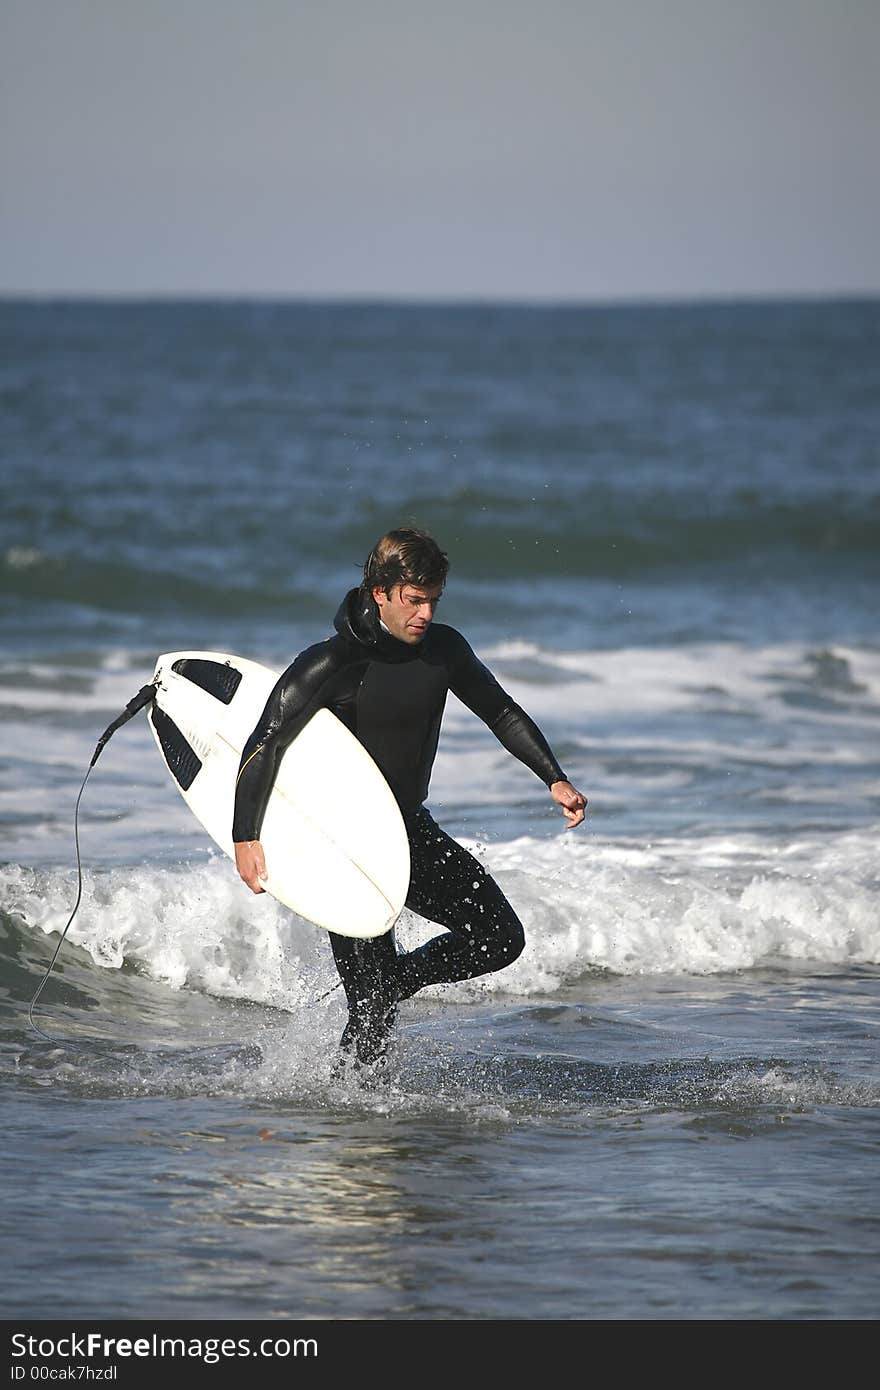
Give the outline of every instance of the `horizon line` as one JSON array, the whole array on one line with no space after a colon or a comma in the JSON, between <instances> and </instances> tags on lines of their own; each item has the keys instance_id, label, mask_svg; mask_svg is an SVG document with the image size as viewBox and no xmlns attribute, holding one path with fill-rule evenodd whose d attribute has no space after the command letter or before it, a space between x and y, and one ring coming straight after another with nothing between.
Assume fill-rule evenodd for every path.
<instances>
[{"instance_id":1,"label":"horizon line","mask_svg":"<svg viewBox=\"0 0 880 1390\"><path fill-rule=\"evenodd\" d=\"M705 306L767 303L866 302L880 299L880 289L833 289L821 290L652 292L608 296L471 294L397 294L392 292L352 291L311 292L223 290L19 290L0 287L0 303L70 303L118 305L209 304L284 306L438 308L509 308L560 309Z\"/></svg>"}]
</instances>

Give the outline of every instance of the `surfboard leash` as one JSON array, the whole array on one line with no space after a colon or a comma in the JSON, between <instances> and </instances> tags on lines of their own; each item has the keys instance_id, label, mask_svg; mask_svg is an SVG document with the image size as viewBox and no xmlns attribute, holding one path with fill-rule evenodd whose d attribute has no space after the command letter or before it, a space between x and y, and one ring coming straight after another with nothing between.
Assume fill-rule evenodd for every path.
<instances>
[{"instance_id":1,"label":"surfboard leash","mask_svg":"<svg viewBox=\"0 0 880 1390\"><path fill-rule=\"evenodd\" d=\"M83 889L83 882L78 820L81 800L90 775L104 747L115 732L155 699L158 687L154 682L142 687L128 703L123 711L105 730L98 741L76 799L74 815L74 833L76 853L78 887L74 907L57 943L48 966L28 1008L28 1021L31 1028L43 1039L54 1044L73 1046L68 1041L50 1036L35 1023L34 1009L42 991L49 979L68 931L80 906Z\"/></svg>"},{"instance_id":2,"label":"surfboard leash","mask_svg":"<svg viewBox=\"0 0 880 1390\"><path fill-rule=\"evenodd\" d=\"M56 945L49 963L28 1007L28 1021L31 1028L39 1037L50 1043L76 1049L77 1045L68 1040L54 1037L45 1032L35 1021L34 1010L41 994L50 977L69 929L72 924L81 904L83 889L83 880L79 833L79 810L84 791L92 771L105 746L114 733L140 711L155 700L159 686L154 682L143 686L127 705L123 711L105 730L99 739L82 782L75 802L74 819L74 834L77 870L77 895L72 911ZM331 988L308 1003L308 1007L314 1006L329 997L342 983L341 978Z\"/></svg>"}]
</instances>

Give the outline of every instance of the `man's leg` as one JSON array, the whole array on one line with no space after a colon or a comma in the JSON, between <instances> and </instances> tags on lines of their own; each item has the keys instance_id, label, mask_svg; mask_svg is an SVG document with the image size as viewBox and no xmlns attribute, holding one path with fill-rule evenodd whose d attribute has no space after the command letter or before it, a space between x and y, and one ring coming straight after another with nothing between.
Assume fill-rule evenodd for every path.
<instances>
[{"instance_id":1,"label":"man's leg","mask_svg":"<svg viewBox=\"0 0 880 1390\"><path fill-rule=\"evenodd\" d=\"M361 1063L371 1063L382 1059L387 1045L388 1035L393 1024L397 999L396 982L397 954L393 930L377 938L357 939L330 933L331 946L348 1003L349 1018L339 1046L346 1052L354 1052Z\"/></svg>"},{"instance_id":2,"label":"man's leg","mask_svg":"<svg viewBox=\"0 0 880 1390\"><path fill-rule=\"evenodd\" d=\"M499 887L478 861L438 826L427 811L422 810L409 832L412 862L411 886L405 906L448 929L425 944L396 958L397 998L408 998L427 985L460 981L498 970L512 963L524 949L525 937L521 923Z\"/></svg>"},{"instance_id":3,"label":"man's leg","mask_svg":"<svg viewBox=\"0 0 880 1390\"><path fill-rule=\"evenodd\" d=\"M405 906L448 929L414 951L398 955L393 931L365 941L330 933L331 946L348 1001L349 1019L341 1040L342 1049L355 1052L361 1062L369 1063L383 1058L398 1001L410 997L428 985L468 979L503 968L517 958L525 944L523 928L500 888L477 860L437 825L424 809L408 827L411 857L411 883Z\"/></svg>"}]
</instances>

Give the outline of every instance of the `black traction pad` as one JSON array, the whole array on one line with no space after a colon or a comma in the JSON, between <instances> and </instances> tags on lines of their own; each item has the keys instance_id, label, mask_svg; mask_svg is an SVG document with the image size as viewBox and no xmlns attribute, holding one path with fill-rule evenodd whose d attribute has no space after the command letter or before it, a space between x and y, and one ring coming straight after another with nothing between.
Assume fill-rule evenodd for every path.
<instances>
[{"instance_id":1,"label":"black traction pad","mask_svg":"<svg viewBox=\"0 0 880 1390\"><path fill-rule=\"evenodd\" d=\"M169 769L181 787L185 791L189 789L202 767L202 762L172 719L154 703L151 709L150 715Z\"/></svg>"},{"instance_id":2,"label":"black traction pad","mask_svg":"<svg viewBox=\"0 0 880 1390\"><path fill-rule=\"evenodd\" d=\"M242 673L228 664L197 658L183 658L173 663L172 670L182 675L226 705L230 704L242 680Z\"/></svg>"}]
</instances>

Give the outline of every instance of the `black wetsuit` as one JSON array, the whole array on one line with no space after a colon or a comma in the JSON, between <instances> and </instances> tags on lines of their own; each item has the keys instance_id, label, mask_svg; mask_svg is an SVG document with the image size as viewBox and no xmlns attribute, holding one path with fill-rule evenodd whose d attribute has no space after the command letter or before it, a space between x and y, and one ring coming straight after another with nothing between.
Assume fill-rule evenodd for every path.
<instances>
[{"instance_id":1,"label":"black wetsuit","mask_svg":"<svg viewBox=\"0 0 880 1390\"><path fill-rule=\"evenodd\" d=\"M350 1007L349 1042L356 1042L360 1056L367 1059L378 1050L397 1001L428 985L466 979L498 969L516 959L525 944L522 926L499 888L478 861L441 830L424 807L447 694L449 689L486 723L502 744L548 785L566 778L539 729L477 658L462 635L447 625L432 623L419 644L399 642L380 625L377 606L368 591L350 590L335 617L336 635L303 651L279 680L243 752L236 792L233 841L258 840L269 793L283 752L317 708L328 707L359 739L383 772L400 806L410 841L411 881L406 906L449 929L410 953L398 953L393 932L365 941L330 933L332 948Z\"/></svg>"}]
</instances>

